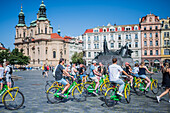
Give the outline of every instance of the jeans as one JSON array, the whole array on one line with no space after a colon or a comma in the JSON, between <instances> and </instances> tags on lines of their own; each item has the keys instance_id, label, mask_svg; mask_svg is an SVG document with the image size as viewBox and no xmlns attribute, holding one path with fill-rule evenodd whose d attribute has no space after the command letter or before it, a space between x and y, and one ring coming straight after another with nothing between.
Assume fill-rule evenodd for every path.
<instances>
[{"instance_id":1,"label":"jeans","mask_svg":"<svg viewBox=\"0 0 170 113\"><path fill-rule=\"evenodd\" d=\"M110 81L112 84L112 82L120 85L119 88L119 92L122 93L123 92L125 83L124 82L122 79L116 79L118 80Z\"/></svg>"}]
</instances>

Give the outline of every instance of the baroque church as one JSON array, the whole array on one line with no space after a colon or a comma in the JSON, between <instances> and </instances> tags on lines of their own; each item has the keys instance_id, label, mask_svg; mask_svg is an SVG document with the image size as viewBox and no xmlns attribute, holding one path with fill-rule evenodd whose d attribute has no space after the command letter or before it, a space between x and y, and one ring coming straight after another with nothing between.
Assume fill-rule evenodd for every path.
<instances>
[{"instance_id":1,"label":"baroque church","mask_svg":"<svg viewBox=\"0 0 170 113\"><path fill-rule=\"evenodd\" d=\"M64 58L66 63L69 63L69 39L66 39L70 37L66 37L64 38L60 36L60 30L58 30L58 33L53 33L53 28L50 23L50 22L47 17L46 12L46 7L43 1L42 2L39 9L39 10L37 14L37 19L31 22L29 26L28 27L25 23L25 16L21 5L21 11L19 14L19 19L18 23L15 27L16 31L15 40L14 46L15 44L15 48L18 48L20 51L22 48L24 55L31 57L30 58L30 62L29 66L41 66L44 64L54 66L58 64L60 58Z\"/></svg>"}]
</instances>

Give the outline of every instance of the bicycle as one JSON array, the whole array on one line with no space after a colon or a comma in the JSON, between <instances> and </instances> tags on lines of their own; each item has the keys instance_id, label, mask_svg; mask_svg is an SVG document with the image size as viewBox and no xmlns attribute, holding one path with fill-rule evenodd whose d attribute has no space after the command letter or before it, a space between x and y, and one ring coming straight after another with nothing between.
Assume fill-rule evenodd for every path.
<instances>
[{"instance_id":1,"label":"bicycle","mask_svg":"<svg viewBox=\"0 0 170 113\"><path fill-rule=\"evenodd\" d=\"M109 107L113 106L119 101L121 101L122 97L118 95L117 96L118 86L120 84L111 83L111 87L108 89L107 90L105 94L105 104ZM130 91L131 89L129 81L130 80L126 77L121 77L124 78L125 83L124 92L125 99L127 103L130 103L131 97Z\"/></svg>"},{"instance_id":2,"label":"bicycle","mask_svg":"<svg viewBox=\"0 0 170 113\"><path fill-rule=\"evenodd\" d=\"M83 84L83 85L87 91L87 94L89 96L88 94L92 94L95 89L96 83L90 79L92 81L89 81ZM96 93L102 92L101 93L104 94L103 92L105 92L105 87L101 87L109 81L110 80L106 79L106 76L103 77L101 77L101 79L99 81L99 85L96 91Z\"/></svg>"},{"instance_id":3,"label":"bicycle","mask_svg":"<svg viewBox=\"0 0 170 113\"><path fill-rule=\"evenodd\" d=\"M142 79L140 80L134 85L134 89L137 95L140 96L146 93L143 93L147 84L146 84L144 79ZM152 74L148 74L151 81L150 87L153 94L157 94L159 91L158 80L157 79L153 79L152 76ZM149 91L149 87L148 86L147 91Z\"/></svg>"},{"instance_id":4,"label":"bicycle","mask_svg":"<svg viewBox=\"0 0 170 113\"><path fill-rule=\"evenodd\" d=\"M78 101L82 101L86 100L85 91L85 89L83 93L81 93L82 95L82 97L80 97L85 99L80 100L75 97L75 93L76 89L79 91L80 91L79 88L80 85L76 85L78 84L74 81L73 82L68 89L64 94L64 96L65 96L67 97L62 97L58 94L61 93L64 88L61 86L53 86L48 89L46 93L47 95L47 99L50 103L55 104L53 103L58 103L64 98L68 98L70 93L72 92L73 97ZM74 91L73 89L74 87Z\"/></svg>"},{"instance_id":5,"label":"bicycle","mask_svg":"<svg viewBox=\"0 0 170 113\"><path fill-rule=\"evenodd\" d=\"M2 90L0 90L0 96L2 96L2 102L7 109L12 110L16 110L20 108L24 103L24 94L23 96L22 92L19 91L19 87L8 88L6 84L4 85L3 86ZM20 100L20 102L17 101Z\"/></svg>"},{"instance_id":6,"label":"bicycle","mask_svg":"<svg viewBox=\"0 0 170 113\"><path fill-rule=\"evenodd\" d=\"M46 81L45 90L46 92L50 87L55 86L61 86L61 84L60 84L56 81L52 80L50 81Z\"/></svg>"}]
</instances>

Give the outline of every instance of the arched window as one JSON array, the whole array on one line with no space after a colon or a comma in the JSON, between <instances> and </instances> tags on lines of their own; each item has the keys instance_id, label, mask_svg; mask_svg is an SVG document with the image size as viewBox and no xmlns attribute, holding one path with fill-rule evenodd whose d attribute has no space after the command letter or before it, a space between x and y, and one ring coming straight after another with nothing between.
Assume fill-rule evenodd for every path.
<instances>
[{"instance_id":1,"label":"arched window","mask_svg":"<svg viewBox=\"0 0 170 113\"><path fill-rule=\"evenodd\" d=\"M53 51L53 58L56 58L56 51Z\"/></svg>"},{"instance_id":2,"label":"arched window","mask_svg":"<svg viewBox=\"0 0 170 113\"><path fill-rule=\"evenodd\" d=\"M45 34L47 34L47 27L45 27Z\"/></svg>"},{"instance_id":3,"label":"arched window","mask_svg":"<svg viewBox=\"0 0 170 113\"><path fill-rule=\"evenodd\" d=\"M39 65L40 61L38 58L38 63Z\"/></svg>"}]
</instances>

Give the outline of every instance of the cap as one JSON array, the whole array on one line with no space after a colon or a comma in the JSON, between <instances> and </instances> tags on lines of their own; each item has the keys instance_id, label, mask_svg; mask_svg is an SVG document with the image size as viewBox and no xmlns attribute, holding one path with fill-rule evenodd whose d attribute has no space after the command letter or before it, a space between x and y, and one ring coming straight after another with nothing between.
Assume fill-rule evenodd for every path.
<instances>
[{"instance_id":1,"label":"cap","mask_svg":"<svg viewBox=\"0 0 170 113\"><path fill-rule=\"evenodd\" d=\"M129 65L128 61L127 63L126 61L125 65Z\"/></svg>"},{"instance_id":2,"label":"cap","mask_svg":"<svg viewBox=\"0 0 170 113\"><path fill-rule=\"evenodd\" d=\"M94 59L92 62L93 63L97 63Z\"/></svg>"}]
</instances>

